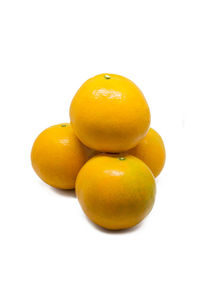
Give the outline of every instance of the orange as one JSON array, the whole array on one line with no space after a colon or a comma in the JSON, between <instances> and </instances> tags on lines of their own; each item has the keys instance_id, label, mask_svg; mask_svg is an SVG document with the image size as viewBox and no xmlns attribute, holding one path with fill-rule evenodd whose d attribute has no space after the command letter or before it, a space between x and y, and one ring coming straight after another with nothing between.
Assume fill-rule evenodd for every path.
<instances>
[{"instance_id":1,"label":"orange","mask_svg":"<svg viewBox=\"0 0 200 300\"><path fill-rule=\"evenodd\" d=\"M56 125L48 128L41 133L36 139L33 145L31 155L31 159L33 168L37 174L43 181L52 186L56 188L65 189L70 189L74 188L77 175L80 169L87 160L89 158L90 152L77 138L74 134L70 124L63 123L63 124Z\"/></svg>"},{"instance_id":2,"label":"orange","mask_svg":"<svg viewBox=\"0 0 200 300\"><path fill-rule=\"evenodd\" d=\"M88 218L98 225L111 230L118 230L131 227L141 222L153 207L156 189L154 176L146 164L137 158L130 155L125 156L100 154L100 155L95 156L84 165L77 176L76 185L76 193L81 206Z\"/></svg>"},{"instance_id":3,"label":"orange","mask_svg":"<svg viewBox=\"0 0 200 300\"><path fill-rule=\"evenodd\" d=\"M86 81L77 92L72 101L70 109L70 115L71 123L75 133L82 143L91 148L101 152L120 152L128 150L132 148L144 137L148 130L150 123L150 113L148 105L140 89L130 80L122 76L111 74L100 74Z\"/></svg>"},{"instance_id":4,"label":"orange","mask_svg":"<svg viewBox=\"0 0 200 300\"><path fill-rule=\"evenodd\" d=\"M155 177L157 177L160 173L164 166L166 156L165 149L163 141L161 137L154 129L150 128L147 134L138 145L134 148L128 151L131 154L137 157L146 163L147 165L151 170Z\"/></svg>"}]
</instances>

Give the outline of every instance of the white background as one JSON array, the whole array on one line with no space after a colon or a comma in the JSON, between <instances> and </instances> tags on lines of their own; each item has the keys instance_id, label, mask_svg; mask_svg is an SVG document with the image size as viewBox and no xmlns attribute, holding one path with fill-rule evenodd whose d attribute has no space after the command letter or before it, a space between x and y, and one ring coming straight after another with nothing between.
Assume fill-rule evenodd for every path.
<instances>
[{"instance_id":1,"label":"white background","mask_svg":"<svg viewBox=\"0 0 200 300\"><path fill-rule=\"evenodd\" d=\"M200 155L199 142L200 104L200 17L199 1L169 1L119 0L84 1L6 0L0 2L0 118L1 125L0 168L1 183L0 196L0 299L5 300L86 299L90 300L147 299L190 299L195 300L200 298L199 284L200 252L199 241L200 219L200 185L199 181ZM90 77L103 72L114 73L126 76L134 81L144 93L151 109L152 125L162 136L166 144L167 158L165 168L157 181L157 192L156 203L152 212L143 223L134 229L119 233L112 233L99 229L88 221L84 215L73 192L58 191L43 183L33 172L30 162L30 153L33 141L40 132L49 126L69 120L68 111L71 99L81 84Z\"/></svg>"}]
</instances>

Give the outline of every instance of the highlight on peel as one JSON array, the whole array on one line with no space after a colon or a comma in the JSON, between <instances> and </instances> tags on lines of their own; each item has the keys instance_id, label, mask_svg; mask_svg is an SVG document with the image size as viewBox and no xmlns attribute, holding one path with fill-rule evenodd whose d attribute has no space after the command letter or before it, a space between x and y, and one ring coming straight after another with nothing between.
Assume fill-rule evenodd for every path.
<instances>
[{"instance_id":1,"label":"highlight on peel","mask_svg":"<svg viewBox=\"0 0 200 300\"><path fill-rule=\"evenodd\" d=\"M77 176L76 185L76 193L80 204L83 210L90 220L102 227L111 230L119 230L129 228L139 223L148 215L152 208L154 203L156 190L155 180L153 175L149 168L139 159L130 155L117 155L99 154L88 161L82 168Z\"/></svg>"},{"instance_id":2,"label":"highlight on peel","mask_svg":"<svg viewBox=\"0 0 200 300\"><path fill-rule=\"evenodd\" d=\"M151 169L151 170L155 177L159 175L163 168L165 163L166 157L166 153L164 143L161 137L154 129L150 128L147 134L137 146L132 149L128 151L128 153L137 157L147 164L146 165Z\"/></svg>"},{"instance_id":3,"label":"highlight on peel","mask_svg":"<svg viewBox=\"0 0 200 300\"><path fill-rule=\"evenodd\" d=\"M31 155L31 160L33 168L37 175L46 183L53 187L63 189L73 189L75 186L75 181L78 173L81 168L84 164L92 155L91 151L87 148L78 140L73 131L70 124L64 123L52 126L44 130L36 139L33 145Z\"/></svg>"}]
</instances>

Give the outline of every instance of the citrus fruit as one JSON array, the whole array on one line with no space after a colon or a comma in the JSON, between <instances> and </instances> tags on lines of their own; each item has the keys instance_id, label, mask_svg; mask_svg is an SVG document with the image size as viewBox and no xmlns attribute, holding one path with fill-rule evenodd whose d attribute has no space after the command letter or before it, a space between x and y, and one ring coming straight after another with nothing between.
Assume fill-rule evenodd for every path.
<instances>
[{"instance_id":1,"label":"citrus fruit","mask_svg":"<svg viewBox=\"0 0 200 300\"><path fill-rule=\"evenodd\" d=\"M160 173L164 166L165 162L166 153L165 152L165 147L163 141L161 137L154 129L150 128L147 134L138 145L134 148L128 151L131 154L137 157L146 163L147 165L151 170L155 177L157 177Z\"/></svg>"},{"instance_id":2,"label":"citrus fruit","mask_svg":"<svg viewBox=\"0 0 200 300\"><path fill-rule=\"evenodd\" d=\"M82 143L91 148L101 152L119 152L126 151L132 148L144 137L148 130L150 123L150 113L148 105L140 89L130 80L122 76L111 74L100 74L86 81L77 92L72 101L70 109L70 115L71 123L75 133Z\"/></svg>"},{"instance_id":3,"label":"citrus fruit","mask_svg":"<svg viewBox=\"0 0 200 300\"><path fill-rule=\"evenodd\" d=\"M33 168L37 174L43 181L52 186L57 188L64 189L70 189L74 188L75 184L76 177L80 169L90 156L90 150L85 147L77 138L74 134L70 124L63 123L63 124L56 125L48 128L41 133L36 139L33 145L31 155L31 159Z\"/></svg>"},{"instance_id":4,"label":"citrus fruit","mask_svg":"<svg viewBox=\"0 0 200 300\"><path fill-rule=\"evenodd\" d=\"M139 159L130 155L123 156L117 155L108 155L100 154L90 159L82 168L77 176L76 185L76 193L81 206L88 218L98 225L111 230L118 230L131 227L141 222L153 207L156 189L154 176L148 167Z\"/></svg>"}]
</instances>

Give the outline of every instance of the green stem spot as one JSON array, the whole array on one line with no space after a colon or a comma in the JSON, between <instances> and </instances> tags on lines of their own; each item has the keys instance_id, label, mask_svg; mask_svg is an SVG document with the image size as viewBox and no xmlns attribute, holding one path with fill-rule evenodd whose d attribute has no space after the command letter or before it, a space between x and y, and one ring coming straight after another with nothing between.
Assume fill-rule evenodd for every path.
<instances>
[{"instance_id":1,"label":"green stem spot","mask_svg":"<svg viewBox=\"0 0 200 300\"><path fill-rule=\"evenodd\" d=\"M123 157L119 157L119 160L123 161L124 160L127 158Z\"/></svg>"},{"instance_id":2,"label":"green stem spot","mask_svg":"<svg viewBox=\"0 0 200 300\"><path fill-rule=\"evenodd\" d=\"M106 75L108 74L104 75L104 78L107 79L111 79L110 75Z\"/></svg>"},{"instance_id":3,"label":"green stem spot","mask_svg":"<svg viewBox=\"0 0 200 300\"><path fill-rule=\"evenodd\" d=\"M61 127L66 127L66 125L65 124L61 124Z\"/></svg>"}]
</instances>

